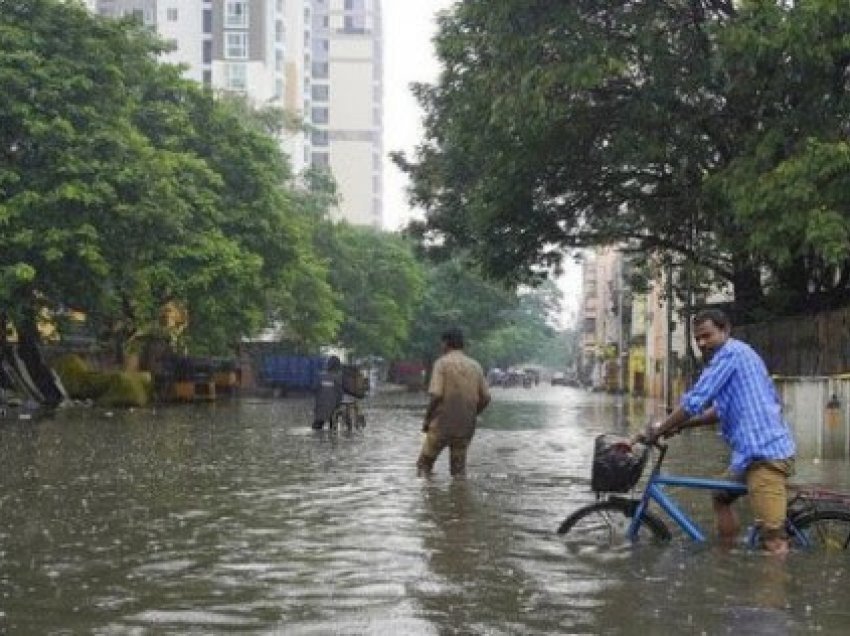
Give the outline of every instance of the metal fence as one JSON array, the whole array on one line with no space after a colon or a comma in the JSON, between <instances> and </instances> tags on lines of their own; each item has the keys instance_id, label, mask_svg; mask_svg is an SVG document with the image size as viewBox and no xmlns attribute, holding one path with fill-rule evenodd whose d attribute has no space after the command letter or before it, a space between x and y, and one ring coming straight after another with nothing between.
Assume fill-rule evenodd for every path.
<instances>
[{"instance_id":1,"label":"metal fence","mask_svg":"<svg viewBox=\"0 0 850 636\"><path fill-rule=\"evenodd\" d=\"M809 315L779 319L766 323L759 323L733 328L733 335L750 344L761 354L770 372L781 376L829 376L850 372L850 307L837 310Z\"/></svg>"}]
</instances>

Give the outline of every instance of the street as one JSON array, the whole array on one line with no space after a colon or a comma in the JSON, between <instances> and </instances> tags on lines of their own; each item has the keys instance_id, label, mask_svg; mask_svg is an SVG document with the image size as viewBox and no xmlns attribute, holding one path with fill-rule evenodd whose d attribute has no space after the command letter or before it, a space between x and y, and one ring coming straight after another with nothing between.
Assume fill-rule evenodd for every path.
<instances>
[{"instance_id":1,"label":"street","mask_svg":"<svg viewBox=\"0 0 850 636\"><path fill-rule=\"evenodd\" d=\"M752 634L845 633L850 611L846 605L847 561L796 553L781 563L747 551L693 546L680 539L665 547L636 547L615 553L577 556L568 552L554 530L571 509L594 499L588 487L592 439L599 432L637 430L647 417L644 405L621 405L620 398L567 387L497 388L470 450L467 479L450 479L446 457L440 457L432 480L417 479L414 466L425 399L422 394L386 393L365 401L367 429L356 434L311 431L309 399L263 400L247 398L227 403L120 412L86 409L60 412L51 420L0 422L0 631L15 634L82 633L491 634L594 633L743 633ZM692 474L721 472L726 452L709 430L677 439L668 467ZM800 459L799 476L848 488L846 465ZM710 528L710 504L696 499L689 509Z\"/></svg>"}]
</instances>

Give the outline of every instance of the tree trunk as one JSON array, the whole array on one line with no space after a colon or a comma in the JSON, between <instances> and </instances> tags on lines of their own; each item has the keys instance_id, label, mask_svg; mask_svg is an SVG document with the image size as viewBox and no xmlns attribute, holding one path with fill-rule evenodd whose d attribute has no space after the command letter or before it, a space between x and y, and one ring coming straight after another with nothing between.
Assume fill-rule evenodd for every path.
<instances>
[{"instance_id":1,"label":"tree trunk","mask_svg":"<svg viewBox=\"0 0 850 636\"><path fill-rule=\"evenodd\" d=\"M759 271L751 265L736 267L732 277L732 282L734 290L734 314L732 318L735 323L744 324L757 321L761 318L760 313L764 307L764 295Z\"/></svg>"},{"instance_id":2,"label":"tree trunk","mask_svg":"<svg viewBox=\"0 0 850 636\"><path fill-rule=\"evenodd\" d=\"M32 380L44 398L44 406L54 408L62 402L63 396L57 385L54 375L43 359L40 349L40 336L38 330L36 313L34 309L30 309L24 312L23 317L17 326L18 338L17 352Z\"/></svg>"}]
</instances>

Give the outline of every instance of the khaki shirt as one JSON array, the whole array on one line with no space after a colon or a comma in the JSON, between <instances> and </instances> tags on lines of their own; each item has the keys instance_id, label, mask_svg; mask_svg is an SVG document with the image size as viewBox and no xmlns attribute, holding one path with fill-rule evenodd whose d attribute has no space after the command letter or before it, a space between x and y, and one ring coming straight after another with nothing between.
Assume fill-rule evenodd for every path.
<instances>
[{"instance_id":1,"label":"khaki shirt","mask_svg":"<svg viewBox=\"0 0 850 636\"><path fill-rule=\"evenodd\" d=\"M474 432L479 404L489 397L489 390L480 365L474 360L458 350L452 350L440 357L434 364L428 391L431 396L441 398L436 408L434 419L437 423L441 435L448 437L471 437Z\"/></svg>"}]
</instances>

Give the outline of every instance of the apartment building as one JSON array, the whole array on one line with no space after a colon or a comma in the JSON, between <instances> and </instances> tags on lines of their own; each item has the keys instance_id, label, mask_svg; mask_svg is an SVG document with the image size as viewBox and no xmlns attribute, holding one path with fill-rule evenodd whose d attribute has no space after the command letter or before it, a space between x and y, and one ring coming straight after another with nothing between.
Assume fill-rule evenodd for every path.
<instances>
[{"instance_id":1,"label":"apartment building","mask_svg":"<svg viewBox=\"0 0 850 636\"><path fill-rule=\"evenodd\" d=\"M631 309L626 304L623 273L624 261L622 253L610 246L589 251L586 255L583 267L582 340L583 369L584 381L589 381L593 386L613 391L624 391L628 382L623 369L628 362L628 349L630 337Z\"/></svg>"},{"instance_id":2,"label":"apartment building","mask_svg":"<svg viewBox=\"0 0 850 636\"><path fill-rule=\"evenodd\" d=\"M341 200L337 216L355 224L379 227L383 226L383 108L383 66L381 1L377 0L310 0L312 36L310 76L310 122L312 126L310 157L310 165L329 168L337 181Z\"/></svg>"},{"instance_id":3,"label":"apartment building","mask_svg":"<svg viewBox=\"0 0 850 636\"><path fill-rule=\"evenodd\" d=\"M281 146L290 158L296 174L311 166L329 168L339 185L340 205L334 216L358 225L383 226L383 112L381 0L92 0L93 9L102 16L114 17L134 16L171 44L171 50L163 56L164 61L186 66L185 76L218 90L246 94L257 106L277 106L302 118L307 129L288 130L281 135Z\"/></svg>"},{"instance_id":4,"label":"apartment building","mask_svg":"<svg viewBox=\"0 0 850 636\"><path fill-rule=\"evenodd\" d=\"M597 348L596 333L599 308L599 295L595 253L588 251L582 262L582 301L580 309L581 324L580 349L581 356L580 373L584 381L592 381L597 357Z\"/></svg>"}]
</instances>

